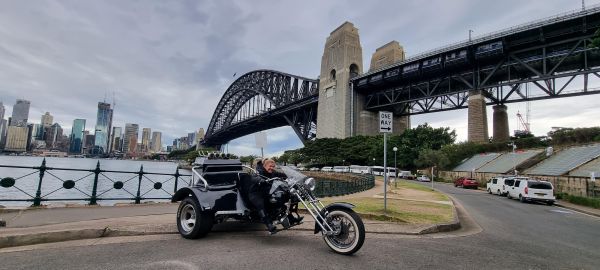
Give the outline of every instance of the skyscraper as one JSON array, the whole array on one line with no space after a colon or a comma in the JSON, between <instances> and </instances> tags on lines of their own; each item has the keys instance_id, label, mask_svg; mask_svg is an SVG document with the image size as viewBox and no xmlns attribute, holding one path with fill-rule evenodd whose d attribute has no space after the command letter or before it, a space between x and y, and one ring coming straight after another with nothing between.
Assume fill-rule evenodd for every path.
<instances>
[{"instance_id":1,"label":"skyscraper","mask_svg":"<svg viewBox=\"0 0 600 270\"><path fill-rule=\"evenodd\" d=\"M111 135L111 139L110 143L111 147L110 151L113 152L119 151L120 153L122 150L122 128L120 127L113 127L112 133Z\"/></svg>"},{"instance_id":2,"label":"skyscraper","mask_svg":"<svg viewBox=\"0 0 600 270\"><path fill-rule=\"evenodd\" d=\"M125 135L123 141L123 152L127 153L128 154L135 153L138 139L139 126L136 124L127 123L125 127Z\"/></svg>"},{"instance_id":3,"label":"skyscraper","mask_svg":"<svg viewBox=\"0 0 600 270\"><path fill-rule=\"evenodd\" d=\"M41 124L30 124L31 128L31 141L38 141L43 140L43 128Z\"/></svg>"},{"instance_id":4,"label":"skyscraper","mask_svg":"<svg viewBox=\"0 0 600 270\"><path fill-rule=\"evenodd\" d=\"M53 124L53 116L48 112L46 112L41 118L41 125L45 127L50 126Z\"/></svg>"},{"instance_id":5,"label":"skyscraper","mask_svg":"<svg viewBox=\"0 0 600 270\"><path fill-rule=\"evenodd\" d=\"M95 133L94 152L91 154L99 154L108 153L108 144L110 136L110 132L112 124L112 119L113 111L110 107L110 104L102 102L99 102L98 105L97 120L95 128Z\"/></svg>"},{"instance_id":6,"label":"skyscraper","mask_svg":"<svg viewBox=\"0 0 600 270\"><path fill-rule=\"evenodd\" d=\"M151 142L152 148L152 152L157 153L157 152L161 152L162 148L162 142L161 138L162 134L161 132L156 132L156 131L152 133L152 144Z\"/></svg>"},{"instance_id":7,"label":"skyscraper","mask_svg":"<svg viewBox=\"0 0 600 270\"><path fill-rule=\"evenodd\" d=\"M0 119L0 149L4 149L4 147L6 143L6 138L8 125L7 120L3 119Z\"/></svg>"},{"instance_id":8,"label":"skyscraper","mask_svg":"<svg viewBox=\"0 0 600 270\"><path fill-rule=\"evenodd\" d=\"M58 147L58 143L60 140L63 134L63 130L61 126L57 123L54 123L50 128L50 130L48 134L46 134L46 144L47 148L54 148Z\"/></svg>"},{"instance_id":9,"label":"skyscraper","mask_svg":"<svg viewBox=\"0 0 600 270\"><path fill-rule=\"evenodd\" d=\"M0 100L0 119L4 119L5 112L5 108L2 102Z\"/></svg>"},{"instance_id":10,"label":"skyscraper","mask_svg":"<svg viewBox=\"0 0 600 270\"><path fill-rule=\"evenodd\" d=\"M70 137L70 141L69 152L71 153L75 153L79 154L82 153L83 147L84 133L86 120L84 119L74 119Z\"/></svg>"},{"instance_id":11,"label":"skyscraper","mask_svg":"<svg viewBox=\"0 0 600 270\"><path fill-rule=\"evenodd\" d=\"M196 145L196 150L202 149L201 148L200 142L204 139L205 135L205 133L204 128L199 128L198 133L197 131L195 140L194 144Z\"/></svg>"},{"instance_id":12,"label":"skyscraper","mask_svg":"<svg viewBox=\"0 0 600 270\"><path fill-rule=\"evenodd\" d=\"M5 151L20 152L25 152L27 147L28 135L28 127L24 126L9 126L7 130L7 140L5 148Z\"/></svg>"},{"instance_id":13,"label":"skyscraper","mask_svg":"<svg viewBox=\"0 0 600 270\"><path fill-rule=\"evenodd\" d=\"M19 99L18 98L13 108L11 121L8 125L25 127L27 123L29 112L30 105L30 101Z\"/></svg>"},{"instance_id":14,"label":"skyscraper","mask_svg":"<svg viewBox=\"0 0 600 270\"><path fill-rule=\"evenodd\" d=\"M149 128L143 128L142 133L142 140L141 145L142 143L142 149L140 149L140 152L148 152L150 143L150 139L151 129Z\"/></svg>"},{"instance_id":15,"label":"skyscraper","mask_svg":"<svg viewBox=\"0 0 600 270\"><path fill-rule=\"evenodd\" d=\"M196 132L190 132L192 133L188 133L187 140L187 145L186 149L189 148L194 145L195 140L196 136Z\"/></svg>"},{"instance_id":16,"label":"skyscraper","mask_svg":"<svg viewBox=\"0 0 600 270\"><path fill-rule=\"evenodd\" d=\"M4 118L5 112L5 108L2 102L0 100L0 149L3 149L6 141L7 127L7 122Z\"/></svg>"}]
</instances>

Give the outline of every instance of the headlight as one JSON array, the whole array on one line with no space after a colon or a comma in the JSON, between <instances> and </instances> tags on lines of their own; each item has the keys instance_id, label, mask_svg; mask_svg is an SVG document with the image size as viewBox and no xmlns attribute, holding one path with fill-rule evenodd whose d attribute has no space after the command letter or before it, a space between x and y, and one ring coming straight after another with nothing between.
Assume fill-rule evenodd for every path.
<instances>
[{"instance_id":1,"label":"headlight","mask_svg":"<svg viewBox=\"0 0 600 270\"><path fill-rule=\"evenodd\" d=\"M311 191L315 191L314 190L316 186L316 182L314 178L307 178L304 182L304 183Z\"/></svg>"}]
</instances>

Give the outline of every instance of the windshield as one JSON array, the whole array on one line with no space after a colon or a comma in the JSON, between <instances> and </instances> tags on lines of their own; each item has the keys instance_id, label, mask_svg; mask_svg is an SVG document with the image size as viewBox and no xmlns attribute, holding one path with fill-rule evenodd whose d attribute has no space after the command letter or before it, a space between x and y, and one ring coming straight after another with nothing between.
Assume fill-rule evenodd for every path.
<instances>
[{"instance_id":1,"label":"windshield","mask_svg":"<svg viewBox=\"0 0 600 270\"><path fill-rule=\"evenodd\" d=\"M307 178L307 176L303 174L298 171L291 168L287 166L280 166L280 167L286 175L288 177L288 181L292 183L296 183L298 181L303 180Z\"/></svg>"}]
</instances>

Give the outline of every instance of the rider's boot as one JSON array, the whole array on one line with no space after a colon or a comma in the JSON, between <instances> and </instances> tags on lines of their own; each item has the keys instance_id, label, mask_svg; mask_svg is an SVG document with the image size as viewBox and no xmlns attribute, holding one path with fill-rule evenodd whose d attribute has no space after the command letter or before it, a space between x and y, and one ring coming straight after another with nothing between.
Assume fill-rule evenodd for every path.
<instances>
[{"instance_id":1,"label":"rider's boot","mask_svg":"<svg viewBox=\"0 0 600 270\"><path fill-rule=\"evenodd\" d=\"M277 233L276 226L274 226L272 220L268 217L264 211L265 210L261 210L258 212L260 219L261 217L261 221L266 225L267 229L271 235L275 234Z\"/></svg>"},{"instance_id":2,"label":"rider's boot","mask_svg":"<svg viewBox=\"0 0 600 270\"><path fill-rule=\"evenodd\" d=\"M289 223L293 225L300 224L302 223L304 217L302 216L295 217L291 212L288 216Z\"/></svg>"}]
</instances>

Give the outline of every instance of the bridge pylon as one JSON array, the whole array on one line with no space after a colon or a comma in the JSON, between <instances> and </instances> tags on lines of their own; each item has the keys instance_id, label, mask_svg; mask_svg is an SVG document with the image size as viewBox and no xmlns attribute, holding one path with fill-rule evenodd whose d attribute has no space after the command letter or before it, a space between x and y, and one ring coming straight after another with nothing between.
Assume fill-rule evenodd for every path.
<instances>
[{"instance_id":1,"label":"bridge pylon","mask_svg":"<svg viewBox=\"0 0 600 270\"><path fill-rule=\"evenodd\" d=\"M350 85L350 79L362 73L363 68L362 55L362 49L359 38L358 30L351 22L345 22L331 33L327 38L321 63L321 69L319 87L319 97L317 119L317 138L344 138L352 136L354 132L356 124L356 104L363 104L364 102L358 101L356 95Z\"/></svg>"},{"instance_id":2,"label":"bridge pylon","mask_svg":"<svg viewBox=\"0 0 600 270\"><path fill-rule=\"evenodd\" d=\"M489 138L488 131L487 115L486 110L486 101L482 92L482 90L473 90L469 91L468 106L468 141L471 142L480 142L478 143L488 142Z\"/></svg>"}]
</instances>

